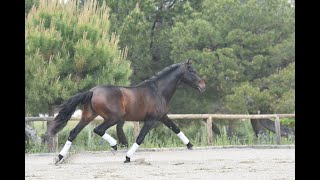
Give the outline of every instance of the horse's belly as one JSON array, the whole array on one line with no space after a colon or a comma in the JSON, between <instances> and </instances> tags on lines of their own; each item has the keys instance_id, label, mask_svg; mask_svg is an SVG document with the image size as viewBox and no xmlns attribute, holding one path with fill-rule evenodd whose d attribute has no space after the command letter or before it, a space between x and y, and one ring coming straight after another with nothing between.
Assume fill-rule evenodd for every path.
<instances>
[{"instance_id":1,"label":"horse's belly","mask_svg":"<svg viewBox=\"0 0 320 180\"><path fill-rule=\"evenodd\" d=\"M145 118L145 114L140 112L136 111L136 113L126 113L124 117L124 120L127 121L143 121Z\"/></svg>"}]
</instances>

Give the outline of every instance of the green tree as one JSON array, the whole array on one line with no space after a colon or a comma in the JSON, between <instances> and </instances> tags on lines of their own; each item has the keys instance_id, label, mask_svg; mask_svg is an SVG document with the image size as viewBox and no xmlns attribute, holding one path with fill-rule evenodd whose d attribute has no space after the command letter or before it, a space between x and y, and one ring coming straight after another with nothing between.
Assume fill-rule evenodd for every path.
<instances>
[{"instance_id":1,"label":"green tree","mask_svg":"<svg viewBox=\"0 0 320 180\"><path fill-rule=\"evenodd\" d=\"M133 71L133 76L131 76L131 83L136 84L146 78L146 74L151 74L150 65L150 49L148 48L150 43L150 32L151 26L149 22L145 13L150 7L148 7L151 1L144 1L140 4L139 1L107 0L100 0L100 4L105 2L110 8L110 20L111 24L110 29L111 32L117 32L120 36L119 43L119 47L124 48L128 48L127 58L131 62Z\"/></svg>"},{"instance_id":2,"label":"green tree","mask_svg":"<svg viewBox=\"0 0 320 180\"><path fill-rule=\"evenodd\" d=\"M213 113L217 112L222 113L255 113L259 110L264 113L292 113L294 109L294 73L295 49L295 22L294 5L288 1L284 0L204 0L201 10L193 12L188 20L176 22L172 28L170 36L171 50L170 58L176 62L189 57L194 58L194 65L199 72L207 80L207 90L203 96L198 96L186 89L182 95L189 98L174 97L172 106L180 112L186 113L203 111ZM178 109L181 104L189 104L182 109ZM287 74L286 79L276 74L283 74ZM282 82L287 82L290 86L281 85ZM280 86L276 83L273 81L279 81ZM284 69L288 69L284 72L280 72ZM268 90L262 90L267 86ZM275 87L280 90L274 90ZM193 99L191 103L189 99Z\"/></svg>"},{"instance_id":3,"label":"green tree","mask_svg":"<svg viewBox=\"0 0 320 180\"><path fill-rule=\"evenodd\" d=\"M105 84L120 85L128 85L130 76L132 72L129 61L126 59L127 49L120 50L118 45L119 41L119 36L114 33L110 34L109 9L104 2L100 7L96 1L90 0L84 2L83 6L79 6L75 0L71 0L65 4L58 1L52 1L40 0L38 7L32 7L26 18L25 30L25 82L26 80L25 90L26 94L25 98L26 114L46 113L55 105L59 104L77 92L87 90L97 85Z\"/></svg>"},{"instance_id":4,"label":"green tree","mask_svg":"<svg viewBox=\"0 0 320 180\"><path fill-rule=\"evenodd\" d=\"M117 31L120 35L120 40L119 44L121 48L128 47L128 58L132 63L133 71L133 75L131 78L133 85L151 76L156 72L173 63L169 56L171 50L169 40L170 30L175 21L182 21L188 18L193 10L192 6L199 9L202 1L191 0L193 1L160 0L145 0L141 1L137 0L132 1L114 0L100 0L101 3L106 2L111 10L111 14L110 18L111 24L111 31Z\"/></svg>"},{"instance_id":5,"label":"green tree","mask_svg":"<svg viewBox=\"0 0 320 180\"><path fill-rule=\"evenodd\" d=\"M210 97L208 103L220 103L221 106L227 107L225 99L227 95L233 94L242 83L246 83L245 87L251 89L255 92L261 83L259 84L255 82L279 72L279 70L286 67L295 61L294 48L294 8L288 1L284 0L257 1L251 0L240 1L238 0L205 0L203 3L203 8L201 12L196 12L192 14L192 18L184 23L180 22L176 23L172 30L171 39L172 49L171 54L171 58L176 60L191 57L195 59L194 65L199 69L199 73L204 75L207 80L208 92L213 95L206 94ZM242 113L246 112L247 108L243 109ZM233 111L234 109L225 108ZM218 101L212 101L213 98Z\"/></svg>"},{"instance_id":6,"label":"green tree","mask_svg":"<svg viewBox=\"0 0 320 180\"><path fill-rule=\"evenodd\" d=\"M38 5L39 1L40 0L25 0L25 17L27 15L29 11L32 7L32 6L37 5Z\"/></svg>"}]
</instances>

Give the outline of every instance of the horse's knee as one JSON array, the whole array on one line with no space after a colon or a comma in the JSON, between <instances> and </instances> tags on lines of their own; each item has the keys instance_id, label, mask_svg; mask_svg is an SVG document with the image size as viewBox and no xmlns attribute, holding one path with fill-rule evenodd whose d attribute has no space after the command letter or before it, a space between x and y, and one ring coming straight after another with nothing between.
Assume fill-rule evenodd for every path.
<instances>
[{"instance_id":1,"label":"horse's knee","mask_svg":"<svg viewBox=\"0 0 320 180\"><path fill-rule=\"evenodd\" d=\"M146 133L140 134L139 132L138 138L137 136L136 142L139 146L140 145L143 143Z\"/></svg>"},{"instance_id":2,"label":"horse's knee","mask_svg":"<svg viewBox=\"0 0 320 180\"><path fill-rule=\"evenodd\" d=\"M180 133L180 129L170 120L171 121L167 120L169 121L164 121L163 123L176 134Z\"/></svg>"},{"instance_id":3,"label":"horse's knee","mask_svg":"<svg viewBox=\"0 0 320 180\"><path fill-rule=\"evenodd\" d=\"M173 126L168 127L176 134L178 134L182 131L175 125Z\"/></svg>"},{"instance_id":4,"label":"horse's knee","mask_svg":"<svg viewBox=\"0 0 320 180\"><path fill-rule=\"evenodd\" d=\"M103 136L105 132L100 129L97 127L95 128L94 128L93 132L99 135L99 136Z\"/></svg>"},{"instance_id":5,"label":"horse's knee","mask_svg":"<svg viewBox=\"0 0 320 180\"><path fill-rule=\"evenodd\" d=\"M75 131L75 129L72 129L69 134L68 141L72 142L75 138L77 135Z\"/></svg>"}]
</instances>

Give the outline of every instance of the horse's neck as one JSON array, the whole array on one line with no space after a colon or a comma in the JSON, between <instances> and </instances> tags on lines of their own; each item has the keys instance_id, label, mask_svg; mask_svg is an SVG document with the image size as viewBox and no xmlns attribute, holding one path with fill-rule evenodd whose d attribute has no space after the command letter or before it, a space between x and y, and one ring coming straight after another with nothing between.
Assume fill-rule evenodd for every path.
<instances>
[{"instance_id":1,"label":"horse's neck","mask_svg":"<svg viewBox=\"0 0 320 180\"><path fill-rule=\"evenodd\" d=\"M179 74L175 74L173 75L168 75L164 77L162 77L158 80L155 83L157 87L159 93L163 96L167 103L169 102L175 91L177 87L177 85L180 81L180 77Z\"/></svg>"}]
</instances>

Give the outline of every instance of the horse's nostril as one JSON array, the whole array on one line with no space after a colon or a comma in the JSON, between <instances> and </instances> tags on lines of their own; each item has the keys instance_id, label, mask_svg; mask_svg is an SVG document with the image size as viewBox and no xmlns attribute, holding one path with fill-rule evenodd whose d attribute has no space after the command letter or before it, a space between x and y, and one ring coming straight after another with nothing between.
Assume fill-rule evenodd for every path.
<instances>
[{"instance_id":1,"label":"horse's nostril","mask_svg":"<svg viewBox=\"0 0 320 180\"><path fill-rule=\"evenodd\" d=\"M206 85L204 80L200 80L199 85L199 86L201 89L205 89Z\"/></svg>"}]
</instances>

